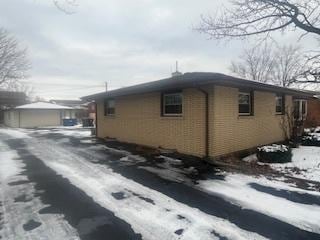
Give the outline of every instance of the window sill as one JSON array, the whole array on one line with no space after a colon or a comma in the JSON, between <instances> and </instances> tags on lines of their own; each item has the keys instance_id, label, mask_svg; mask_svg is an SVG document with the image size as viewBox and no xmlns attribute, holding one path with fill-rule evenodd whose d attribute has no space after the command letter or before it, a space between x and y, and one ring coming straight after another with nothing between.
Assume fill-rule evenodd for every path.
<instances>
[{"instance_id":1,"label":"window sill","mask_svg":"<svg viewBox=\"0 0 320 240\"><path fill-rule=\"evenodd\" d=\"M255 117L254 115L238 115L238 119L251 119Z\"/></svg>"},{"instance_id":2,"label":"window sill","mask_svg":"<svg viewBox=\"0 0 320 240\"><path fill-rule=\"evenodd\" d=\"M105 118L111 118L112 119L117 117L114 115L104 115Z\"/></svg>"},{"instance_id":3,"label":"window sill","mask_svg":"<svg viewBox=\"0 0 320 240\"><path fill-rule=\"evenodd\" d=\"M184 116L182 115L163 115L159 118L166 120L180 120L184 119Z\"/></svg>"}]
</instances>

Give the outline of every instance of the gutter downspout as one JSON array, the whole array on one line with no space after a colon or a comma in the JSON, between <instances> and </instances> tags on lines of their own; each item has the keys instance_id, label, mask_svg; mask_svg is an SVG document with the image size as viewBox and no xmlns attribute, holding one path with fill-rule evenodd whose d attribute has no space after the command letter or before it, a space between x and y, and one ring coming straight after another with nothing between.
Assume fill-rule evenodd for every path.
<instances>
[{"instance_id":1,"label":"gutter downspout","mask_svg":"<svg viewBox=\"0 0 320 240\"><path fill-rule=\"evenodd\" d=\"M94 105L95 109L95 134L97 138L98 136L98 110L97 109L98 105L96 101L95 101Z\"/></svg>"},{"instance_id":2,"label":"gutter downspout","mask_svg":"<svg viewBox=\"0 0 320 240\"><path fill-rule=\"evenodd\" d=\"M198 90L204 94L205 98L205 155L204 159L207 160L209 159L209 93L206 91L200 88L197 88Z\"/></svg>"},{"instance_id":3,"label":"gutter downspout","mask_svg":"<svg viewBox=\"0 0 320 240\"><path fill-rule=\"evenodd\" d=\"M21 113L20 112L22 111L18 110L19 122L19 129L21 126Z\"/></svg>"}]
</instances>

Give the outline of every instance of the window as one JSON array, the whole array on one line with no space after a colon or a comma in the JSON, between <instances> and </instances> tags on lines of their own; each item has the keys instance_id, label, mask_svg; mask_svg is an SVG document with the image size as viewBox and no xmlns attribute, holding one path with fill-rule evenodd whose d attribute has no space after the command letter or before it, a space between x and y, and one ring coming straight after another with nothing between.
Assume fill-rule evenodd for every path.
<instances>
[{"instance_id":1,"label":"window","mask_svg":"<svg viewBox=\"0 0 320 240\"><path fill-rule=\"evenodd\" d=\"M284 114L285 108L285 99L284 95L278 95L275 97L276 105L276 114Z\"/></svg>"},{"instance_id":2,"label":"window","mask_svg":"<svg viewBox=\"0 0 320 240\"><path fill-rule=\"evenodd\" d=\"M171 93L169 94L163 94L162 105L162 115L170 116L171 115L175 116L177 115L181 115L182 113L182 93Z\"/></svg>"},{"instance_id":3,"label":"window","mask_svg":"<svg viewBox=\"0 0 320 240\"><path fill-rule=\"evenodd\" d=\"M297 99L295 100L294 101L294 119L297 120L301 121L306 119L307 115L307 101L302 99Z\"/></svg>"},{"instance_id":4,"label":"window","mask_svg":"<svg viewBox=\"0 0 320 240\"><path fill-rule=\"evenodd\" d=\"M107 99L109 100L105 100L104 104L105 116L114 115L115 113L115 100L113 99Z\"/></svg>"},{"instance_id":5,"label":"window","mask_svg":"<svg viewBox=\"0 0 320 240\"><path fill-rule=\"evenodd\" d=\"M251 92L239 92L238 100L239 106L239 115L253 115L253 93Z\"/></svg>"}]
</instances>

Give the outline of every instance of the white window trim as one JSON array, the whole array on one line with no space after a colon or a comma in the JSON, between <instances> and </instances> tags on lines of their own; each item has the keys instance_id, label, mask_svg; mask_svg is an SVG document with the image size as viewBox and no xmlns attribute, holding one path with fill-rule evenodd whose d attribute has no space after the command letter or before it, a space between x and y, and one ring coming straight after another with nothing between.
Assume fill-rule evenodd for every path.
<instances>
[{"instance_id":1,"label":"white window trim","mask_svg":"<svg viewBox=\"0 0 320 240\"><path fill-rule=\"evenodd\" d=\"M162 97L162 116L170 116L174 117L175 116L179 117L183 115L183 94L181 92L177 92L175 93L164 93ZM166 96L170 96L172 95L180 95L181 99L181 105L182 113L177 114L173 113L166 113L165 110L166 105L165 102L165 98ZM172 104L170 105L174 105L176 104Z\"/></svg>"},{"instance_id":2,"label":"white window trim","mask_svg":"<svg viewBox=\"0 0 320 240\"><path fill-rule=\"evenodd\" d=\"M294 102L299 102L299 117L298 119L294 119L299 121L306 120L307 115L308 111L308 109L307 100L301 99L295 99ZM302 114L302 102L305 102L305 114Z\"/></svg>"},{"instance_id":3,"label":"white window trim","mask_svg":"<svg viewBox=\"0 0 320 240\"><path fill-rule=\"evenodd\" d=\"M252 114L252 105L251 92L239 92L238 95L238 112L239 116L251 116ZM247 113L240 113L239 110L239 95L241 94L249 96L249 112Z\"/></svg>"}]
</instances>

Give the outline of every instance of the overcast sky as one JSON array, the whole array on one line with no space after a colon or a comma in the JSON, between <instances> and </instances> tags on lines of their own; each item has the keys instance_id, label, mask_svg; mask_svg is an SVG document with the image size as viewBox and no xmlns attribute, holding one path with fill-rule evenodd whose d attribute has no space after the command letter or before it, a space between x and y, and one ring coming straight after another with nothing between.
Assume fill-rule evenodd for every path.
<instances>
[{"instance_id":1,"label":"overcast sky","mask_svg":"<svg viewBox=\"0 0 320 240\"><path fill-rule=\"evenodd\" d=\"M229 73L228 67L232 59L236 59L248 42L234 41L224 44L211 40L191 29L199 23L201 14L214 13L223 0L203 0L199 1L185 0L77 0L78 6L71 9L75 14L66 14L56 8L51 0L0 0L0 27L4 27L19 39L23 46L27 46L32 65L29 82L35 87L35 95L50 99L74 99L104 90L104 82L108 82L109 89L117 88L162 78L170 76L171 71L175 65L175 61L179 60L179 67L182 72L204 71ZM296 42L295 38L286 36L286 42Z\"/></svg>"}]
</instances>

